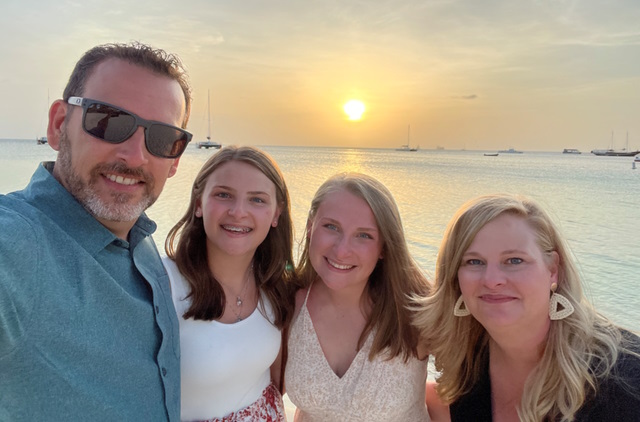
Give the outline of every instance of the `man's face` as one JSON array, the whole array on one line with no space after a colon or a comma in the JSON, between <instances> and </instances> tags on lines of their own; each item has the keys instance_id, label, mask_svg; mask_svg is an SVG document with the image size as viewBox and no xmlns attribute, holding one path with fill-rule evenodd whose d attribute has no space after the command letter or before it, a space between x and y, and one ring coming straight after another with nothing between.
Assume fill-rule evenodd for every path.
<instances>
[{"instance_id":1,"label":"man's face","mask_svg":"<svg viewBox=\"0 0 640 422\"><path fill-rule=\"evenodd\" d=\"M67 117L66 122L59 121L58 131L54 122L49 129L54 131L52 147L59 152L53 175L104 225L119 236L125 230L123 238L141 213L156 201L167 179L175 174L179 159L169 159L156 157L147 151L144 138L144 128L140 126L131 137L121 144L111 144L90 135L82 129L83 108L69 105L62 102L57 105L57 113ZM184 95L178 82L118 59L109 59L96 66L89 78L81 96L115 105L134 113L143 118L178 126L183 122L185 105ZM56 111L52 111L51 117L55 121Z\"/></svg>"}]
</instances>

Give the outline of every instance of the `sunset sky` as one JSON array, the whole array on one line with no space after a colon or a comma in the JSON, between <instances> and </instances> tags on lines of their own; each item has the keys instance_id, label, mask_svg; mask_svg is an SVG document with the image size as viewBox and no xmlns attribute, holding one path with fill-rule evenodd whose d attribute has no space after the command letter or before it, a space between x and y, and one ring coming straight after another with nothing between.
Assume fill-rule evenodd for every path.
<instances>
[{"instance_id":1,"label":"sunset sky","mask_svg":"<svg viewBox=\"0 0 640 422\"><path fill-rule=\"evenodd\" d=\"M337 146L377 148L395 148L407 142L407 126L411 124L411 144L424 148L496 150L512 147L524 150L558 151L567 148L591 149L608 147L613 135L614 147L623 148L627 131L631 148L640 150L640 2L608 0L457 0L281 0L83 1L3 0L0 15L0 94L0 138L34 138L45 134L47 102L60 97L75 62L89 48L99 43L139 40L178 54L189 70L194 92L194 104L189 127L196 141L204 139L207 129L207 89L211 92L213 139L224 144ZM367 106L361 120L349 120L342 107L350 99L359 99Z\"/></svg>"}]
</instances>

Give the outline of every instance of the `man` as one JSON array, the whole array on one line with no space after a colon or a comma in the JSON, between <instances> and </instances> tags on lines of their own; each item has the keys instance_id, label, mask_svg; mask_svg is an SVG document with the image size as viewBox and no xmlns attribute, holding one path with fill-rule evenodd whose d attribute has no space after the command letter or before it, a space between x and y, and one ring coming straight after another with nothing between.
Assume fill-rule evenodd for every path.
<instances>
[{"instance_id":1,"label":"man","mask_svg":"<svg viewBox=\"0 0 640 422\"><path fill-rule=\"evenodd\" d=\"M157 199L168 177L174 176L180 157L192 135L185 131L190 109L190 89L179 59L162 51L138 43L102 45L89 50L77 64L61 99L54 102L49 113L48 142L58 153L55 163L40 164L25 190L0 196L0 420L62 420L143 421L179 420L180 393L178 324L165 271L151 236L156 226L143 212Z\"/></svg>"}]
</instances>

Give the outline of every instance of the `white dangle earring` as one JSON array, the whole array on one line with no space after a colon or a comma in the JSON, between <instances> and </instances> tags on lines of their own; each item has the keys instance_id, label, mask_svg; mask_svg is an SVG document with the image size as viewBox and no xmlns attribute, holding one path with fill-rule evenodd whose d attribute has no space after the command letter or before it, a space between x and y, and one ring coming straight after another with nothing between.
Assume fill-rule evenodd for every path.
<instances>
[{"instance_id":1,"label":"white dangle earring","mask_svg":"<svg viewBox=\"0 0 640 422\"><path fill-rule=\"evenodd\" d=\"M574 308L567 298L559 293L555 293L557 287L557 283L552 283L551 288L552 293L550 297L549 306L549 316L551 320L560 320L566 318L574 312Z\"/></svg>"},{"instance_id":2,"label":"white dangle earring","mask_svg":"<svg viewBox=\"0 0 640 422\"><path fill-rule=\"evenodd\" d=\"M460 295L460 296L456 302L453 312L455 316L459 317L463 317L468 316L472 313L467 309L462 295Z\"/></svg>"}]
</instances>

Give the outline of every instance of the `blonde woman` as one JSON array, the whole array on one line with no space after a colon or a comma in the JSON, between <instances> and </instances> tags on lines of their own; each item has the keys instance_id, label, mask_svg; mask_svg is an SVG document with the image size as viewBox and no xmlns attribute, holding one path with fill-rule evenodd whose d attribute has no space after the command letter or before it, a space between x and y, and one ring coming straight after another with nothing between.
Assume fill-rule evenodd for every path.
<instances>
[{"instance_id":1,"label":"blonde woman","mask_svg":"<svg viewBox=\"0 0 640 422\"><path fill-rule=\"evenodd\" d=\"M415 323L436 357L436 366L441 372L437 389L443 401L449 404L452 421L639 421L640 414L640 338L618 327L595 311L584 296L579 275L568 247L548 214L532 199L511 195L493 195L480 197L463 205L449 224L437 260L435 293L431 296L417 299Z\"/></svg>"}]
</instances>

